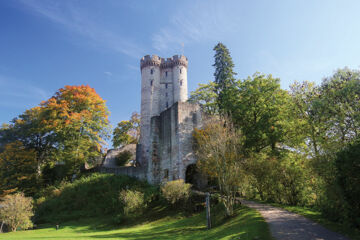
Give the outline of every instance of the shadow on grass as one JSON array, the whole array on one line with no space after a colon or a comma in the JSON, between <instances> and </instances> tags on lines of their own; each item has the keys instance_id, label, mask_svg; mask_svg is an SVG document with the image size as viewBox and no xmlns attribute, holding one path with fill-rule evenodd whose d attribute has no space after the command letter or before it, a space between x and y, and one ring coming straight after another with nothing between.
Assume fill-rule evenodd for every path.
<instances>
[{"instance_id":1,"label":"shadow on grass","mask_svg":"<svg viewBox=\"0 0 360 240\"><path fill-rule=\"evenodd\" d=\"M205 213L197 214L191 217L185 218L173 218L168 216L151 223L143 225L133 225L133 227L123 226L106 234L105 232L99 234L99 228L95 231L90 229L84 230L74 230L77 232L81 232L85 231L95 234L87 236L90 238L106 239L107 238L130 239L139 239L143 240L158 239L160 240L165 239L220 239L226 237L241 237L241 239L252 239L256 237L259 239L271 239L267 225L257 212L245 207L241 207L236 212L236 216L228 219L222 224L217 226L210 230L207 230L205 226Z\"/></svg>"}]
</instances>

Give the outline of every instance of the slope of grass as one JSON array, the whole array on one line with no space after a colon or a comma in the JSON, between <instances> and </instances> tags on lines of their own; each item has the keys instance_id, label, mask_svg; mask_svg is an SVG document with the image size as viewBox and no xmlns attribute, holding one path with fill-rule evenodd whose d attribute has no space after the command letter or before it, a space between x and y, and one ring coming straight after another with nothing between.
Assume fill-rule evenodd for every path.
<instances>
[{"instance_id":1,"label":"slope of grass","mask_svg":"<svg viewBox=\"0 0 360 240\"><path fill-rule=\"evenodd\" d=\"M8 240L17 239L45 239L75 239L79 240L88 239L129 239L133 240L138 239L145 240L160 239L192 239L245 239L250 240L257 239L268 240L272 239L267 225L258 212L246 207L241 207L236 210L236 214L233 218L221 220L220 212L219 208L215 209L213 214L217 216L214 220L216 226L210 230L205 229L206 221L204 212L192 215L187 217L178 213L165 214L167 210L162 209L157 212L154 209L141 219L139 219L140 223L135 222L116 227L112 226L107 218L91 218L67 222L60 226L60 230L56 230L54 226L43 225L41 229L24 231L11 233L0 234L0 239ZM158 220L154 220L157 216Z\"/></svg>"}]
</instances>

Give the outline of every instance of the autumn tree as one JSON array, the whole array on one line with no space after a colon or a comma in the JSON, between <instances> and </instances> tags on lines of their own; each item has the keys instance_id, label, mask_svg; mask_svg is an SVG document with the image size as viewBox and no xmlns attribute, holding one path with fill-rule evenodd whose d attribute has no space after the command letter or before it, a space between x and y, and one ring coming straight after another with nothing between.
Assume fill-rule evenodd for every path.
<instances>
[{"instance_id":1,"label":"autumn tree","mask_svg":"<svg viewBox=\"0 0 360 240\"><path fill-rule=\"evenodd\" d=\"M36 182L37 159L35 150L31 149L27 149L20 141L18 141L11 143L7 144L4 149L0 154L0 196L13 192L18 191L23 191L28 194L32 194L36 191L37 187Z\"/></svg>"},{"instance_id":2,"label":"autumn tree","mask_svg":"<svg viewBox=\"0 0 360 240\"><path fill-rule=\"evenodd\" d=\"M126 120L119 122L113 132L113 146L115 147L119 147L124 146L128 144L133 144L138 142L140 135L140 117L138 113L134 112L131 117L130 120Z\"/></svg>"},{"instance_id":3,"label":"autumn tree","mask_svg":"<svg viewBox=\"0 0 360 240\"><path fill-rule=\"evenodd\" d=\"M48 100L41 103L41 109L43 112L42 124L52 131L49 132L55 137L57 152L56 159L65 163L69 168L69 173L75 173L79 170L79 166L89 159L100 155L101 147L108 136L108 111L104 101L96 92L92 87L81 85L83 86L66 86L55 93L55 95Z\"/></svg>"},{"instance_id":4,"label":"autumn tree","mask_svg":"<svg viewBox=\"0 0 360 240\"><path fill-rule=\"evenodd\" d=\"M19 228L24 230L29 228L33 226L30 218L34 215L33 212L33 207L32 198L25 197L23 193L18 193L11 195L7 195L2 198L0 212L0 221L3 222L9 226L11 231L15 231Z\"/></svg>"},{"instance_id":5,"label":"autumn tree","mask_svg":"<svg viewBox=\"0 0 360 240\"><path fill-rule=\"evenodd\" d=\"M242 186L246 177L245 171L246 159L243 153L243 137L241 133L234 128L230 120L226 120L211 118L206 123L203 129L195 129L194 136L196 148L195 153L198 159L197 166L202 173L216 180L218 186L226 209L226 214L230 217L233 213L237 192Z\"/></svg>"}]
</instances>

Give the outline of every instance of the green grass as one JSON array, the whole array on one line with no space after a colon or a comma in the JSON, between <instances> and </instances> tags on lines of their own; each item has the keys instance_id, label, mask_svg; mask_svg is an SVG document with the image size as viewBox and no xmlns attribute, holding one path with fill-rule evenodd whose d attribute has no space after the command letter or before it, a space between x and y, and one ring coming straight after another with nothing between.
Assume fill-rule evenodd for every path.
<instances>
[{"instance_id":1,"label":"green grass","mask_svg":"<svg viewBox=\"0 0 360 240\"><path fill-rule=\"evenodd\" d=\"M62 224L60 230L57 231L54 226L43 225L41 229L0 234L0 239L8 240L17 239L25 240L30 239L63 239L67 240L72 239L80 240L87 239L129 239L133 240L138 239L142 240L163 239L229 239L254 240L252 239L272 240L268 227L264 220L258 212L252 209L245 207L238 208L235 216L229 219L224 219L219 215L220 211L218 206L214 211L216 218L214 221L218 225L208 231L205 226L206 222L205 213L203 212L186 217L178 213L167 214L163 211L149 213L141 219L139 224L129 223L116 228L105 218L90 218L77 221L73 221ZM219 225L220 219L222 223ZM159 219L155 220L156 216Z\"/></svg>"},{"instance_id":2,"label":"green grass","mask_svg":"<svg viewBox=\"0 0 360 240\"><path fill-rule=\"evenodd\" d=\"M262 203L269 204L276 207L282 208L290 212L296 213L314 221L327 228L335 232L341 233L342 234L354 240L360 240L360 231L352 228L343 224L331 221L324 216L320 211L313 208L306 207L302 206L291 206L282 204L263 202L265 201L254 200Z\"/></svg>"}]
</instances>

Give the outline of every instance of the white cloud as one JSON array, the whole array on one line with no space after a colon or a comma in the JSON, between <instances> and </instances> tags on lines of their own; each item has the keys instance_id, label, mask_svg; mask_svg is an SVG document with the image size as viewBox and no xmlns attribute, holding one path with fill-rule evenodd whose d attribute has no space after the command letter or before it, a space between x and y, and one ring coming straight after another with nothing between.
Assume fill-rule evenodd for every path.
<instances>
[{"instance_id":1,"label":"white cloud","mask_svg":"<svg viewBox=\"0 0 360 240\"><path fill-rule=\"evenodd\" d=\"M54 22L63 26L67 29L83 36L87 38L94 43L99 44L103 47L109 48L118 52L137 59L143 55L145 51L129 39L124 38L121 34L116 33L99 24L81 8L75 5L76 1L44 1L22 0L22 3L31 11L45 17Z\"/></svg>"},{"instance_id":2,"label":"white cloud","mask_svg":"<svg viewBox=\"0 0 360 240\"><path fill-rule=\"evenodd\" d=\"M104 74L110 77L113 75L111 72L107 71L105 71Z\"/></svg>"}]
</instances>

